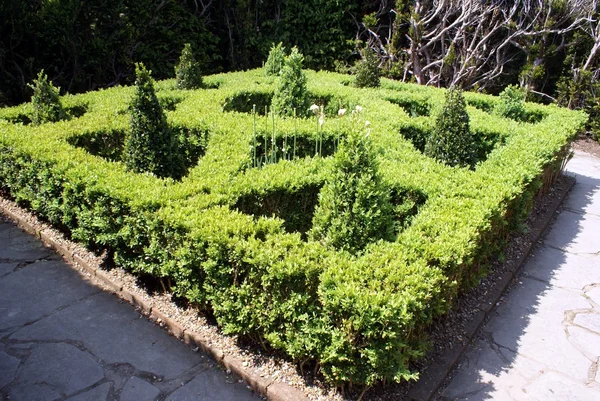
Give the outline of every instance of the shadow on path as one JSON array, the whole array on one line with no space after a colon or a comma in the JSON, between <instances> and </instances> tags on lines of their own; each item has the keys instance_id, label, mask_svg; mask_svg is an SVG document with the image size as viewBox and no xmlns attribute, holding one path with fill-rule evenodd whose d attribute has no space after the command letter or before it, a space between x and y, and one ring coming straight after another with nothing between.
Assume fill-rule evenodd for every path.
<instances>
[{"instance_id":1,"label":"shadow on path","mask_svg":"<svg viewBox=\"0 0 600 401\"><path fill-rule=\"evenodd\" d=\"M600 354L600 242L600 160L578 152L567 168L577 181L546 236L530 256L515 283L491 316L478 337L455 370L450 383L441 396L441 400L596 400L600 399L598 364Z\"/></svg>"}]
</instances>

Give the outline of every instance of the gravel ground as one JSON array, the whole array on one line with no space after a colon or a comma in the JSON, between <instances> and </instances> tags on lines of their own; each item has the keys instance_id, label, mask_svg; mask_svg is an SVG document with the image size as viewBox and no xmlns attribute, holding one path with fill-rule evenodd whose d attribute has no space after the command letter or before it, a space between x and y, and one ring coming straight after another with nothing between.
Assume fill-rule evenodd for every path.
<instances>
[{"instance_id":1,"label":"gravel ground","mask_svg":"<svg viewBox=\"0 0 600 401\"><path fill-rule=\"evenodd\" d=\"M227 354L238 356L244 361L244 366L255 368L261 376L273 378L292 385L304 391L311 400L325 400L340 401L345 399L354 400L358 399L362 389L357 389L344 397L337 390L324 384L319 375L314 375L311 369L306 369L305 375L301 376L296 366L281 355L263 351L260 347L241 344L236 337L223 336L212 319L203 315L196 309L179 301L171 299L170 295L161 291L159 286L147 280L142 280L120 268L116 267L108 270L108 274L121 281L126 289L142 297L154 307L179 322L183 327L197 332L209 339L211 344ZM446 315L435 322L430 331L431 347L430 352L418 363L413 368L422 371L448 347L457 342L464 342L463 334L465 325L478 310L476 307L501 276L504 270L505 263L520 256L525 248L532 240L526 228L523 233L510 237L508 245L502 256L489 267L489 273L478 286L461 295L457 300L455 307ZM3 206L19 212L31 225L50 231L55 239L89 262L99 266L103 265L103 257L95 255L80 246L69 241L62 234L36 218L20 209L12 202L2 199ZM412 383L381 385L368 390L362 398L366 401L396 401L405 398ZM526 227L531 227L544 212L551 200L565 190L564 182L560 181L544 196L536 198L533 210L526 223ZM600 144L584 136L573 143L573 148L600 156Z\"/></svg>"},{"instance_id":2,"label":"gravel ground","mask_svg":"<svg viewBox=\"0 0 600 401\"><path fill-rule=\"evenodd\" d=\"M585 135L580 135L577 140L573 142L572 149L582 151L593 155L600 158L600 143L589 136Z\"/></svg>"}]
</instances>

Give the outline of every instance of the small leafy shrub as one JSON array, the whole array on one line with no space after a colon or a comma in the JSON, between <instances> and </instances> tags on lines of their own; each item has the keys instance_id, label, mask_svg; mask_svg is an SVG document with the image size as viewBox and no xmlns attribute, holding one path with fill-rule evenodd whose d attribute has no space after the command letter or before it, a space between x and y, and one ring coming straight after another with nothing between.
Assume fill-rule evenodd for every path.
<instances>
[{"instance_id":1,"label":"small leafy shrub","mask_svg":"<svg viewBox=\"0 0 600 401\"><path fill-rule=\"evenodd\" d=\"M170 177L179 178L183 174L182 158L178 153L178 144L175 136L167 123L166 116L157 98L150 73L143 64L139 62L136 66L136 85L134 97L130 106L131 115L130 126L131 130L125 144L124 159L125 164L130 171L139 172L149 172L159 177Z\"/></svg>"},{"instance_id":2,"label":"small leafy shrub","mask_svg":"<svg viewBox=\"0 0 600 401\"><path fill-rule=\"evenodd\" d=\"M38 73L37 78L33 80L33 84L28 85L33 91L31 102L33 107L32 121L34 125L39 125L48 122L56 122L65 118L66 114L61 103L59 95L59 89L52 84L43 70Z\"/></svg>"},{"instance_id":3,"label":"small leafy shrub","mask_svg":"<svg viewBox=\"0 0 600 401\"><path fill-rule=\"evenodd\" d=\"M273 45L270 50L269 54L264 66L263 72L265 76L274 76L278 75L282 71L285 60L285 48L280 41L277 45Z\"/></svg>"},{"instance_id":4,"label":"small leafy shrub","mask_svg":"<svg viewBox=\"0 0 600 401\"><path fill-rule=\"evenodd\" d=\"M512 119L516 121L525 121L526 118L526 114L524 106L524 91L516 85L509 85L499 94L500 100L496 105L494 109L494 114L504 117Z\"/></svg>"},{"instance_id":5,"label":"small leafy shrub","mask_svg":"<svg viewBox=\"0 0 600 401\"><path fill-rule=\"evenodd\" d=\"M177 88L182 89L196 89L201 87L203 83L200 65L195 59L193 55L190 43L186 43L183 48L179 63L175 68Z\"/></svg>"},{"instance_id":6,"label":"small leafy shrub","mask_svg":"<svg viewBox=\"0 0 600 401\"><path fill-rule=\"evenodd\" d=\"M378 168L377 155L371 141L367 135L356 131L349 134L346 140L342 142L339 150L334 157L333 168L325 185L319 195L319 202L313 220L313 227L310 235L312 239L321 241L335 248L349 251L355 253L361 250L369 243L378 239L390 239L393 235L393 212L389 192L383 184Z\"/></svg>"},{"instance_id":7,"label":"small leafy shrub","mask_svg":"<svg viewBox=\"0 0 600 401\"><path fill-rule=\"evenodd\" d=\"M425 147L425 154L430 157L437 159L451 166L473 166L476 162L476 147L474 135L471 133L469 123L469 116L466 109L466 104L461 90L457 89L450 89L446 94L445 102L441 111L437 116L435 126L431 134L427 139Z\"/></svg>"},{"instance_id":8,"label":"small leafy shrub","mask_svg":"<svg viewBox=\"0 0 600 401\"><path fill-rule=\"evenodd\" d=\"M284 64L276 90L272 100L271 110L277 115L284 116L299 116L306 115L308 110L307 79L302 69L304 57L295 46L286 58Z\"/></svg>"},{"instance_id":9,"label":"small leafy shrub","mask_svg":"<svg viewBox=\"0 0 600 401\"><path fill-rule=\"evenodd\" d=\"M369 49L365 49L361 52L362 58L355 66L355 86L359 88L372 88L380 86L380 80L378 60L374 52Z\"/></svg>"}]
</instances>

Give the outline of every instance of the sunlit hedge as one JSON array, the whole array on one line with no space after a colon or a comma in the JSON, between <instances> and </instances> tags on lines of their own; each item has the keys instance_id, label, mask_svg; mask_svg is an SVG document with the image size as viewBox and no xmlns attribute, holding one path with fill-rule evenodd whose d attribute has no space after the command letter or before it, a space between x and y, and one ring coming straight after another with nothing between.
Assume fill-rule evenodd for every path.
<instances>
[{"instance_id":1,"label":"sunlit hedge","mask_svg":"<svg viewBox=\"0 0 600 401\"><path fill-rule=\"evenodd\" d=\"M277 83L276 77L265 77L261 70L205 77L205 89L177 91L174 79L157 83L157 95L166 111L168 123L188 145L189 158L197 161L180 181L128 172L120 159L120 147L129 130L128 107L134 89L116 88L61 98L66 110L79 110L67 120L35 126L30 124L32 111L29 105L0 110L0 185L11 196L95 251L107 250L122 267L161 278L173 292L212 312L224 333L241 335L283 351L299 364L318 364L328 381L336 384L399 381L415 377L408 364L422 355L426 343L425 330L435 317L446 312L459 292L477 281L488 258L498 252L507 233L524 219L540 186L543 171L556 168L558 156L585 121L583 113L525 103L525 123L503 118L493 113L497 98L465 92L471 132L483 140L475 169L452 168L423 155L419 150L431 132L435 116L444 99L443 90L403 84L383 79L379 89L355 89L348 76L307 71L309 101L323 107L325 120L321 129L315 116L297 119L273 117L267 108ZM359 118L372 124L370 137L381 152L378 163L383 184L389 189L394 211L394 240L372 242L358 255L334 250L306 235L338 141L351 130L350 115L338 117L338 108L354 109L357 104L364 108ZM264 104L253 109L254 99L263 99ZM315 141L323 143L315 157Z\"/></svg>"}]
</instances>

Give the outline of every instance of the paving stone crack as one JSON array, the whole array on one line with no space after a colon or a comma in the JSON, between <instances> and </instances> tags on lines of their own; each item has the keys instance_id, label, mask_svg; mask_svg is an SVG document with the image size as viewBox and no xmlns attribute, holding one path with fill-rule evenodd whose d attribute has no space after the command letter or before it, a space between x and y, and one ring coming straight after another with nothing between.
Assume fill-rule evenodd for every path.
<instances>
[{"instance_id":1,"label":"paving stone crack","mask_svg":"<svg viewBox=\"0 0 600 401\"><path fill-rule=\"evenodd\" d=\"M524 277L544 284L551 285L549 281L539 278L527 272L522 272L522 277Z\"/></svg>"},{"instance_id":2,"label":"paving stone crack","mask_svg":"<svg viewBox=\"0 0 600 401\"><path fill-rule=\"evenodd\" d=\"M505 349L515 354L519 354L516 350L512 349L509 347L496 342L493 336L493 333L487 332L486 331L484 336L482 336L485 342L487 342L490 346L498 355L505 363L510 363L510 360L506 360L508 359L502 354L501 355L500 349Z\"/></svg>"},{"instance_id":3,"label":"paving stone crack","mask_svg":"<svg viewBox=\"0 0 600 401\"><path fill-rule=\"evenodd\" d=\"M9 335L9 337L17 331L21 329L32 325L38 322L55 314L56 313L68 308L82 301L84 301L103 292L101 289L97 289L97 291L80 298L66 305L61 306L46 314L40 317L17 326L12 326L3 330L13 330ZM5 338L6 336L2 337Z\"/></svg>"},{"instance_id":4,"label":"paving stone crack","mask_svg":"<svg viewBox=\"0 0 600 401\"><path fill-rule=\"evenodd\" d=\"M600 215L595 213L591 212L582 211L581 209L576 209L569 207L565 207L567 206L563 207L563 210L567 211L580 215L584 216L588 215L596 217L600 217Z\"/></svg>"},{"instance_id":5,"label":"paving stone crack","mask_svg":"<svg viewBox=\"0 0 600 401\"><path fill-rule=\"evenodd\" d=\"M74 397L92 390L106 383L112 383L111 381L106 379L107 378L103 378L101 379L95 383L85 388L63 396L64 401L65 400L71 399ZM109 399L111 398L107 398L107 400Z\"/></svg>"}]
</instances>

